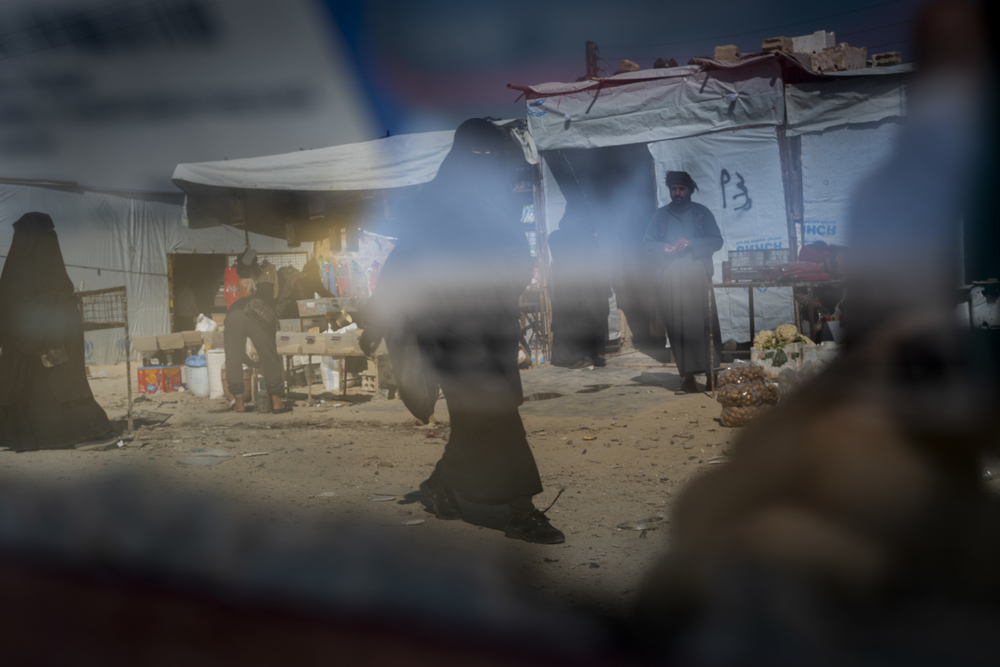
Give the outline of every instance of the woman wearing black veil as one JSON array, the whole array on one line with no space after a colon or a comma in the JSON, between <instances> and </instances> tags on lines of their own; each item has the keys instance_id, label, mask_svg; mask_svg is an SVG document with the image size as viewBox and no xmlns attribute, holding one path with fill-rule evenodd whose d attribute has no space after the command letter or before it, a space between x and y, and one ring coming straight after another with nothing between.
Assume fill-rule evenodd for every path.
<instances>
[{"instance_id":1,"label":"woman wearing black veil","mask_svg":"<svg viewBox=\"0 0 1000 667\"><path fill-rule=\"evenodd\" d=\"M518 299L530 280L532 266L527 241L510 193L512 171L503 169L503 131L484 119L470 119L457 128L453 146L433 181L422 190L402 235L382 270L361 344L366 351L374 350L384 333L403 400L414 415L425 422L432 413L439 383L447 402L451 421L450 439L431 477L419 486L441 520L462 518L454 491L470 502L511 505L511 519L505 531L506 536L538 543L561 543L565 538L533 504L531 498L543 489L518 410L524 398L517 363L519 335Z\"/></svg>"},{"instance_id":2,"label":"woman wearing black veil","mask_svg":"<svg viewBox=\"0 0 1000 667\"><path fill-rule=\"evenodd\" d=\"M606 365L604 354L608 333L610 282L604 270L594 218L583 203L570 202L557 230L549 234L548 243L552 258L552 364L575 369Z\"/></svg>"},{"instance_id":3,"label":"woman wearing black veil","mask_svg":"<svg viewBox=\"0 0 1000 667\"><path fill-rule=\"evenodd\" d=\"M51 217L42 213L27 213L14 223L14 235L0 278L0 443L17 451L65 448L96 439L108 439L112 434L112 427L105 412L95 401L86 376L83 325L72 283L67 273Z\"/></svg>"}]
</instances>

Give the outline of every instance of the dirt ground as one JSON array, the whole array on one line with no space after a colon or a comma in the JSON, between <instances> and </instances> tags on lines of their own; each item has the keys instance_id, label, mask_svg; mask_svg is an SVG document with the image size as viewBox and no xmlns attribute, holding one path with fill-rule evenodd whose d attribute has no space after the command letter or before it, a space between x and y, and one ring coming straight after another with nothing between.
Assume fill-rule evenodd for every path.
<instances>
[{"instance_id":1,"label":"dirt ground","mask_svg":"<svg viewBox=\"0 0 1000 667\"><path fill-rule=\"evenodd\" d=\"M607 368L575 371L547 366L522 372L527 402L520 409L546 490L535 501L542 509L565 490L548 514L553 524L567 534L565 545L535 546L504 538L507 508L463 505L466 521L440 522L428 511L416 490L440 455L448 429L446 403L439 401L438 424L418 428L400 400L371 402L371 395L353 389L347 399L313 388L319 404L307 407L302 387L293 392L294 411L281 415L229 412L225 400L200 399L187 392L135 397L136 432L123 434L123 446L104 451L0 452L0 473L7 482L59 484L90 480L121 471L150 478L166 492L197 498L225 498L260 520L319 527L349 522L394 532L403 540L450 545L473 552L500 554L523 570L524 579L537 595L551 602L595 605L613 616L627 612L645 573L666 548L670 527L644 532L618 529L618 524L670 512L672 501L692 478L723 463L735 431L717 423L721 407L706 394L676 396L673 391L681 383L674 366L660 364L635 350L609 359ZM123 420L126 408L125 365L91 367L93 393L112 419ZM213 466L197 467L178 464L180 459L216 448L236 455Z\"/></svg>"}]
</instances>

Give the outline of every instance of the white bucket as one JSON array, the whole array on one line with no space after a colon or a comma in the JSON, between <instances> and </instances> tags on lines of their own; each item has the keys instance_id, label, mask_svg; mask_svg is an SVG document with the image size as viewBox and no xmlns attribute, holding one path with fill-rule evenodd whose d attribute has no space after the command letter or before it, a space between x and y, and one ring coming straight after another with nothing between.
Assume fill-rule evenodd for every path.
<instances>
[{"instance_id":1,"label":"white bucket","mask_svg":"<svg viewBox=\"0 0 1000 667\"><path fill-rule=\"evenodd\" d=\"M225 362L225 349L211 349L206 354L209 389L209 398L215 399L224 397L224 392L221 375Z\"/></svg>"},{"instance_id":2,"label":"white bucket","mask_svg":"<svg viewBox=\"0 0 1000 667\"><path fill-rule=\"evenodd\" d=\"M209 368L206 366L199 367L187 366L186 370L188 389L195 395L202 398L209 398L211 392L210 387Z\"/></svg>"}]
</instances>

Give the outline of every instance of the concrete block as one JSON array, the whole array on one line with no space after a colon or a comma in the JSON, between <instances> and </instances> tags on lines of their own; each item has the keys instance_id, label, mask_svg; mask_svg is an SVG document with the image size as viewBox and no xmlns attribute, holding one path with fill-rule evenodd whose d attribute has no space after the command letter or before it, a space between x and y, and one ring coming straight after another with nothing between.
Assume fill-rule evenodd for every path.
<instances>
[{"instance_id":1,"label":"concrete block","mask_svg":"<svg viewBox=\"0 0 1000 667\"><path fill-rule=\"evenodd\" d=\"M836 71L843 71L866 68L867 64L867 47L852 47L846 43L842 43L833 47L824 49L812 58L813 71L817 73Z\"/></svg>"},{"instance_id":2,"label":"concrete block","mask_svg":"<svg viewBox=\"0 0 1000 667\"><path fill-rule=\"evenodd\" d=\"M834 47L836 44L835 33L821 30L809 35L794 37L792 39L793 50L796 52L817 54L825 48Z\"/></svg>"},{"instance_id":3,"label":"concrete block","mask_svg":"<svg viewBox=\"0 0 1000 667\"><path fill-rule=\"evenodd\" d=\"M875 67L898 65L902 63L901 54L899 51L894 51L872 55L872 65Z\"/></svg>"},{"instance_id":4,"label":"concrete block","mask_svg":"<svg viewBox=\"0 0 1000 667\"><path fill-rule=\"evenodd\" d=\"M739 48L735 45L725 45L723 46L716 46L715 49L714 59L718 61L738 61L740 58Z\"/></svg>"},{"instance_id":5,"label":"concrete block","mask_svg":"<svg viewBox=\"0 0 1000 667\"><path fill-rule=\"evenodd\" d=\"M792 38L781 36L779 37L773 37L762 40L762 51L765 53L781 52L786 53L791 53L793 50Z\"/></svg>"}]
</instances>

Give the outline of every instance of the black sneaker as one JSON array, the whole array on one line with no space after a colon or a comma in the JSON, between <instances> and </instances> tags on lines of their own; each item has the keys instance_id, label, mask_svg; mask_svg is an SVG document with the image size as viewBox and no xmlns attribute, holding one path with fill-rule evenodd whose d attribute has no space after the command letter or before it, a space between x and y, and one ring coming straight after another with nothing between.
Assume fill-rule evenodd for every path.
<instances>
[{"instance_id":1,"label":"black sneaker","mask_svg":"<svg viewBox=\"0 0 1000 667\"><path fill-rule=\"evenodd\" d=\"M431 502L435 514L438 519L445 520L461 520L462 516L458 502L451 490L434 480L429 479L419 484L419 489L427 500Z\"/></svg>"},{"instance_id":2,"label":"black sneaker","mask_svg":"<svg viewBox=\"0 0 1000 667\"><path fill-rule=\"evenodd\" d=\"M527 542L541 544L559 544L565 542L565 535L560 531L552 526L543 512L536 509L521 517L512 517L505 529L505 536L510 538L519 539Z\"/></svg>"}]
</instances>

